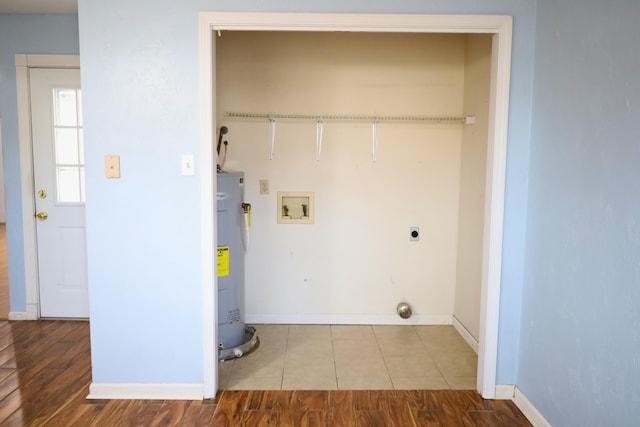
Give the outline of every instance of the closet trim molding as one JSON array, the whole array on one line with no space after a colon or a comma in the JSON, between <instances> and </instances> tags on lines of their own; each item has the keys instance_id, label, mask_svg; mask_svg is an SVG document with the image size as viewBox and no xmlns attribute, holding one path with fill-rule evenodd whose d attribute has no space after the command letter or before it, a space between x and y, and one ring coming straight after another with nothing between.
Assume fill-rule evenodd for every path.
<instances>
[{"instance_id":1,"label":"closet trim molding","mask_svg":"<svg viewBox=\"0 0 640 427\"><path fill-rule=\"evenodd\" d=\"M214 164L206 159L214 159L213 145L216 122L215 101L216 97L214 60L217 34L226 30L241 31L345 31L356 32L493 34L491 72L489 121L483 250L480 323L477 388L484 398L495 398L496 383L502 252L507 141L512 34L512 17L505 15L438 15L404 14L344 14L201 12L199 18L200 149L201 163L201 253L203 329L203 377L205 398L214 397L217 390L217 346L217 308L214 298L217 287L214 249L217 243L215 213L217 208L215 199L216 177Z\"/></svg>"}]
</instances>

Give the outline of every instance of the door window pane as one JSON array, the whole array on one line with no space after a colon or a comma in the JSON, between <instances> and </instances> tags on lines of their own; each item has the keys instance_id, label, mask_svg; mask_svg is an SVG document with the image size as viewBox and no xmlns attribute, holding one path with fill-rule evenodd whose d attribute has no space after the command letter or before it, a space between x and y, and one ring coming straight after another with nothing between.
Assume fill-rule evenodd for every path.
<instances>
[{"instance_id":1,"label":"door window pane","mask_svg":"<svg viewBox=\"0 0 640 427\"><path fill-rule=\"evenodd\" d=\"M78 122L78 114L77 106L76 89L54 89L54 96L55 126L77 126Z\"/></svg>"},{"instance_id":2,"label":"door window pane","mask_svg":"<svg viewBox=\"0 0 640 427\"><path fill-rule=\"evenodd\" d=\"M56 199L59 204L80 204L85 202L84 173L84 151L82 121L81 94L80 89L56 88L53 92L54 114L54 138L56 180L57 195Z\"/></svg>"},{"instance_id":3,"label":"door window pane","mask_svg":"<svg viewBox=\"0 0 640 427\"><path fill-rule=\"evenodd\" d=\"M57 167L57 187L58 201L61 203L78 203L82 201L81 190L80 167Z\"/></svg>"},{"instance_id":4,"label":"door window pane","mask_svg":"<svg viewBox=\"0 0 640 427\"><path fill-rule=\"evenodd\" d=\"M79 150L78 129L74 128L57 128L55 131L55 141L56 163L59 164L75 165L79 164Z\"/></svg>"}]
</instances>

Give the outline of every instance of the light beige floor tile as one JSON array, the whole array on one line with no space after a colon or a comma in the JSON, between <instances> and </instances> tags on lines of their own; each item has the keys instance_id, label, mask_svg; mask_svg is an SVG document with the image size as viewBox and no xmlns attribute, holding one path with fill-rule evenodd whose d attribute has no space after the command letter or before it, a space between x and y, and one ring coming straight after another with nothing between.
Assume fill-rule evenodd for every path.
<instances>
[{"instance_id":1,"label":"light beige floor tile","mask_svg":"<svg viewBox=\"0 0 640 427\"><path fill-rule=\"evenodd\" d=\"M336 377L336 371L334 361L332 358L315 357L315 358L298 357L287 355L284 366L284 375L294 377L308 376L311 377L324 377L328 376L332 377Z\"/></svg>"},{"instance_id":2,"label":"light beige floor tile","mask_svg":"<svg viewBox=\"0 0 640 427\"><path fill-rule=\"evenodd\" d=\"M445 376L445 379L449 385L451 389L458 390L472 390L476 388L476 376Z\"/></svg>"},{"instance_id":3,"label":"light beige floor tile","mask_svg":"<svg viewBox=\"0 0 640 427\"><path fill-rule=\"evenodd\" d=\"M385 338L392 339L394 338L399 339L410 339L419 338L416 332L412 326L403 326L381 325L374 325L372 327L377 339Z\"/></svg>"},{"instance_id":4,"label":"light beige floor tile","mask_svg":"<svg viewBox=\"0 0 640 427\"><path fill-rule=\"evenodd\" d=\"M257 325L253 325L256 329L256 333L260 336L267 336L271 338L281 337L285 338L288 337L289 329L289 325L271 324L259 324Z\"/></svg>"},{"instance_id":5,"label":"light beige floor tile","mask_svg":"<svg viewBox=\"0 0 640 427\"><path fill-rule=\"evenodd\" d=\"M286 352L286 348L279 348L272 347L260 346L252 352L240 358L234 359L237 362L259 360L267 359L265 360L284 359Z\"/></svg>"},{"instance_id":6,"label":"light beige floor tile","mask_svg":"<svg viewBox=\"0 0 640 427\"><path fill-rule=\"evenodd\" d=\"M339 341L334 341L333 349L336 359L343 359L347 358L351 359L366 356L381 356L381 354L377 343L366 341L355 341L341 340Z\"/></svg>"},{"instance_id":7,"label":"light beige floor tile","mask_svg":"<svg viewBox=\"0 0 640 427\"><path fill-rule=\"evenodd\" d=\"M417 339L408 339L404 340L394 339L381 339L378 341L380 350L383 356L399 356L416 354L419 355L428 355L429 353L427 349L420 340L416 338Z\"/></svg>"},{"instance_id":8,"label":"light beige floor tile","mask_svg":"<svg viewBox=\"0 0 640 427\"><path fill-rule=\"evenodd\" d=\"M331 325L289 325L289 338L296 337L308 337L316 339L331 339Z\"/></svg>"},{"instance_id":9,"label":"light beige floor tile","mask_svg":"<svg viewBox=\"0 0 640 427\"><path fill-rule=\"evenodd\" d=\"M363 357L358 358L346 359L336 359L335 363L336 369L336 373L339 378L346 377L371 377L388 376L388 372L382 357L370 356Z\"/></svg>"},{"instance_id":10,"label":"light beige floor tile","mask_svg":"<svg viewBox=\"0 0 640 427\"><path fill-rule=\"evenodd\" d=\"M434 356L441 355L445 357L449 357L449 355L457 353L460 354L475 354L472 348L465 342L463 340L455 341L450 341L435 343L425 343L424 345L428 352Z\"/></svg>"},{"instance_id":11,"label":"light beige floor tile","mask_svg":"<svg viewBox=\"0 0 640 427\"><path fill-rule=\"evenodd\" d=\"M402 390L442 390L449 389L448 384L443 377L420 377L398 378L391 378L395 389Z\"/></svg>"},{"instance_id":12,"label":"light beige floor tile","mask_svg":"<svg viewBox=\"0 0 640 427\"><path fill-rule=\"evenodd\" d=\"M423 339L427 340L431 342L441 342L451 340L460 340L462 339L460 335L453 326L449 325L417 325L413 328L419 336Z\"/></svg>"},{"instance_id":13,"label":"light beige floor tile","mask_svg":"<svg viewBox=\"0 0 640 427\"><path fill-rule=\"evenodd\" d=\"M310 341L294 339L290 338L287 344L286 353L290 355L295 355L299 357L318 357L320 356L329 358L333 358L333 345L331 341Z\"/></svg>"},{"instance_id":14,"label":"light beige floor tile","mask_svg":"<svg viewBox=\"0 0 640 427\"><path fill-rule=\"evenodd\" d=\"M413 356L393 356L385 357L385 364L392 379L396 378L411 377L432 377L442 375L436 365L435 361L427 356L421 356L415 355Z\"/></svg>"},{"instance_id":15,"label":"light beige floor tile","mask_svg":"<svg viewBox=\"0 0 640 427\"><path fill-rule=\"evenodd\" d=\"M448 359L436 360L438 368L444 376L477 376L477 356L473 355L463 355L461 356L454 356Z\"/></svg>"},{"instance_id":16,"label":"light beige floor tile","mask_svg":"<svg viewBox=\"0 0 640 427\"><path fill-rule=\"evenodd\" d=\"M238 378L232 376L228 381L223 388L221 383L221 389L232 390L280 390L282 383L282 376L270 377L258 377L254 376Z\"/></svg>"},{"instance_id":17,"label":"light beige floor tile","mask_svg":"<svg viewBox=\"0 0 640 427\"><path fill-rule=\"evenodd\" d=\"M376 339L371 326L367 325L332 325L331 328L332 335L334 342L346 340L353 342L367 341L375 343Z\"/></svg>"},{"instance_id":18,"label":"light beige floor tile","mask_svg":"<svg viewBox=\"0 0 640 427\"><path fill-rule=\"evenodd\" d=\"M259 347L266 348L281 348L284 350L286 347L288 336L288 325L255 325L256 329L256 334L261 342Z\"/></svg>"},{"instance_id":19,"label":"light beige floor tile","mask_svg":"<svg viewBox=\"0 0 640 427\"><path fill-rule=\"evenodd\" d=\"M252 376L259 377L267 377L282 376L284 365L284 353L276 353L260 352L259 350L249 355L235 360L233 371L234 376L238 378L243 377L248 377Z\"/></svg>"},{"instance_id":20,"label":"light beige floor tile","mask_svg":"<svg viewBox=\"0 0 640 427\"><path fill-rule=\"evenodd\" d=\"M230 376L233 371L234 363L235 365L235 360L231 359L233 360L229 360L222 362L218 362L218 376L221 377Z\"/></svg>"},{"instance_id":21,"label":"light beige floor tile","mask_svg":"<svg viewBox=\"0 0 640 427\"><path fill-rule=\"evenodd\" d=\"M473 352L473 350L452 326L415 326L416 331L422 341L431 354L435 355L445 353L443 354L448 355L452 352Z\"/></svg>"},{"instance_id":22,"label":"light beige floor tile","mask_svg":"<svg viewBox=\"0 0 640 427\"><path fill-rule=\"evenodd\" d=\"M390 390L394 388L390 378L387 376L381 376L377 377L338 377L338 390Z\"/></svg>"},{"instance_id":23,"label":"light beige floor tile","mask_svg":"<svg viewBox=\"0 0 640 427\"><path fill-rule=\"evenodd\" d=\"M228 388L229 381L232 375L234 366L235 360L230 360L223 362L218 362L218 375L219 389L223 390Z\"/></svg>"},{"instance_id":24,"label":"light beige floor tile","mask_svg":"<svg viewBox=\"0 0 640 427\"><path fill-rule=\"evenodd\" d=\"M336 377L324 377L294 376L284 375L282 382L282 390L337 390L337 384Z\"/></svg>"},{"instance_id":25,"label":"light beige floor tile","mask_svg":"<svg viewBox=\"0 0 640 427\"><path fill-rule=\"evenodd\" d=\"M288 342L304 343L308 344L319 343L332 343L332 338L329 329L327 333L310 334L288 335Z\"/></svg>"}]
</instances>

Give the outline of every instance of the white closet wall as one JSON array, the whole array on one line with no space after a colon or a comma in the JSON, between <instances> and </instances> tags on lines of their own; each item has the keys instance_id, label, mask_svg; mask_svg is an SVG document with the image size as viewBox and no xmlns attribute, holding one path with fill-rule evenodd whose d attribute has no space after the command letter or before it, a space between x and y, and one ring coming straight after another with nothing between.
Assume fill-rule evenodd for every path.
<instances>
[{"instance_id":1,"label":"white closet wall","mask_svg":"<svg viewBox=\"0 0 640 427\"><path fill-rule=\"evenodd\" d=\"M464 115L475 115L476 123L472 126L465 126L462 133L459 220L456 294L454 315L477 341L479 336L483 232L485 200L487 140L488 127L490 67L491 63L491 35L473 35L468 36L465 59L464 98Z\"/></svg>"},{"instance_id":2,"label":"white closet wall","mask_svg":"<svg viewBox=\"0 0 640 427\"><path fill-rule=\"evenodd\" d=\"M448 323L455 311L462 139L463 124L380 123L377 160L372 162L372 125L365 122L324 122L321 160L316 162L316 122L281 120L276 123L274 159L269 161L269 126L266 120L226 119L224 112L358 114L463 115L464 109L466 35L332 33L224 32L217 40L217 122L228 127L229 149L225 169L246 171L245 199L252 204L251 246L246 255L246 304L247 322L318 323L400 323L395 311L396 304L404 299L413 305L415 315L411 321L423 323ZM315 224L277 224L276 192L309 191L315 194ZM409 242L410 226L421 227L420 242ZM270 195L259 195L259 183L263 179L269 180Z\"/></svg>"}]
</instances>

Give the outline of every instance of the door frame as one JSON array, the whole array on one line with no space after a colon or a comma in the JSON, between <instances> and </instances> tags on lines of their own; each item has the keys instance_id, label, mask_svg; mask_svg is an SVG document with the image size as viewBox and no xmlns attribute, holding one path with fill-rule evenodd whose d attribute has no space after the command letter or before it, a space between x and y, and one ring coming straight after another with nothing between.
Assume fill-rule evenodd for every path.
<instances>
[{"instance_id":1,"label":"door frame","mask_svg":"<svg viewBox=\"0 0 640 427\"><path fill-rule=\"evenodd\" d=\"M26 297L26 312L9 312L9 320L36 320L40 318L40 312L38 286L38 273L35 214L35 199L32 138L31 125L31 112L29 70L33 68L75 68L80 69L80 60L79 55L37 55L15 54L17 97L19 141L21 200L23 240L23 251Z\"/></svg>"},{"instance_id":2,"label":"door frame","mask_svg":"<svg viewBox=\"0 0 640 427\"><path fill-rule=\"evenodd\" d=\"M496 382L504 207L512 34L512 17L505 15L428 15L406 14L343 14L200 12L199 18L200 147L201 169L201 218L203 341L203 374L204 398L214 397L217 390L217 346L217 308L215 302L217 279L214 250L217 245L215 188L216 180L213 145L216 126L215 45L214 32L225 30L248 31L348 31L353 32L493 34L491 68L490 98L483 249L477 388L484 398L496 398Z\"/></svg>"}]
</instances>

